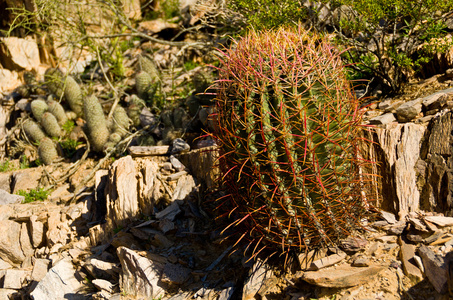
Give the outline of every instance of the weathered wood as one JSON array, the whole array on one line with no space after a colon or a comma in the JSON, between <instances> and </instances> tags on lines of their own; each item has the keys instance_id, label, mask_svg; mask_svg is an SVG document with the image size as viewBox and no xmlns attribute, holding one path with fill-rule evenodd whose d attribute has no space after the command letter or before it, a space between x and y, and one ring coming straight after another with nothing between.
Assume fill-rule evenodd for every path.
<instances>
[{"instance_id":1,"label":"weathered wood","mask_svg":"<svg viewBox=\"0 0 453 300\"><path fill-rule=\"evenodd\" d=\"M128 150L131 156L135 157L144 156L151 156L168 155L169 153L169 146L129 146Z\"/></svg>"}]
</instances>

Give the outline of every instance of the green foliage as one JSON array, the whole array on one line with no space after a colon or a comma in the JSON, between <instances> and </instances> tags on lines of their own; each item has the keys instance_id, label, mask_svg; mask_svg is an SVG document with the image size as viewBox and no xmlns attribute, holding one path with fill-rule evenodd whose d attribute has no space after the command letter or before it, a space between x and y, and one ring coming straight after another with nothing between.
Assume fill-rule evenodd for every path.
<instances>
[{"instance_id":1,"label":"green foliage","mask_svg":"<svg viewBox=\"0 0 453 300\"><path fill-rule=\"evenodd\" d=\"M0 172L7 172L13 169L9 160L7 160L1 163L0 164Z\"/></svg>"},{"instance_id":2,"label":"green foliage","mask_svg":"<svg viewBox=\"0 0 453 300\"><path fill-rule=\"evenodd\" d=\"M310 249L335 244L351 232L361 227L360 219L368 214L369 205L361 193L366 193L367 177L359 174L359 165L367 165L358 157L362 114L359 110L359 103L346 79L345 68L341 61L340 52L325 39L309 34L299 26L298 30L283 29L259 32L251 30L247 36L236 41L231 49L227 49L220 58L219 77L217 84L217 116L214 136L221 148L220 162L221 179L230 197L224 197L219 208L219 214L230 218L228 228L236 228L238 237L251 240L255 253L266 247L276 248L285 251L292 249ZM162 123L168 120L161 115Z\"/></svg>"},{"instance_id":3,"label":"green foliage","mask_svg":"<svg viewBox=\"0 0 453 300\"><path fill-rule=\"evenodd\" d=\"M398 92L409 77L419 70L421 66L431 60L434 53L445 53L453 44L452 39L447 37L446 26L447 13L453 9L453 0L435 0L423 1L389 0L376 1L372 0L325 0L324 3L336 8L336 13L340 19L333 23L340 44L349 49L344 57L359 74L368 75L376 78L393 92Z\"/></svg>"},{"instance_id":4,"label":"green foliage","mask_svg":"<svg viewBox=\"0 0 453 300\"><path fill-rule=\"evenodd\" d=\"M267 29L276 28L285 25L293 25L307 18L308 14L307 8L302 5L303 1L297 0L282 0L278 1L270 0L232 0L230 2L231 8L240 13L246 18L248 24L255 29Z\"/></svg>"},{"instance_id":5,"label":"green foliage","mask_svg":"<svg viewBox=\"0 0 453 300\"><path fill-rule=\"evenodd\" d=\"M25 198L22 203L29 203L39 201L45 201L50 194L52 192L43 188L38 188L40 189L31 189L30 191L20 190L16 193L17 195L24 196Z\"/></svg>"},{"instance_id":6,"label":"green foliage","mask_svg":"<svg viewBox=\"0 0 453 300\"><path fill-rule=\"evenodd\" d=\"M75 126L74 121L70 120L67 120L62 126L62 128L66 134L68 134L72 132Z\"/></svg>"},{"instance_id":7,"label":"green foliage","mask_svg":"<svg viewBox=\"0 0 453 300\"><path fill-rule=\"evenodd\" d=\"M30 167L30 163L26 155L22 155L20 158L19 167L19 169L28 169Z\"/></svg>"},{"instance_id":8,"label":"green foliage","mask_svg":"<svg viewBox=\"0 0 453 300\"><path fill-rule=\"evenodd\" d=\"M166 20L171 19L180 15L179 0L167 0L161 2L161 9L163 14L163 18Z\"/></svg>"},{"instance_id":9,"label":"green foliage","mask_svg":"<svg viewBox=\"0 0 453 300\"><path fill-rule=\"evenodd\" d=\"M65 157L71 158L75 153L78 149L78 147L83 143L69 138L64 140L63 140L59 143L64 153Z\"/></svg>"}]
</instances>

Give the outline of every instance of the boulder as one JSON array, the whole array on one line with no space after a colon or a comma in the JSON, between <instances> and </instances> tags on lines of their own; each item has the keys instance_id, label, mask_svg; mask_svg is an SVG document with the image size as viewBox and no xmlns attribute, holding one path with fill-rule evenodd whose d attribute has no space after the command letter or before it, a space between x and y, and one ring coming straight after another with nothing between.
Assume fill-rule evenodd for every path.
<instances>
[{"instance_id":1,"label":"boulder","mask_svg":"<svg viewBox=\"0 0 453 300\"><path fill-rule=\"evenodd\" d=\"M143 257L136 252L125 247L118 247L117 252L122 268L122 273L120 279L120 287L123 292L128 295L134 296L138 298L142 297L146 299L151 299L158 298L164 294L164 290L161 285L160 280L166 260L156 256L154 259L150 257Z\"/></svg>"},{"instance_id":2,"label":"boulder","mask_svg":"<svg viewBox=\"0 0 453 300\"><path fill-rule=\"evenodd\" d=\"M83 299L88 299L88 297L78 293L78 291L84 286L76 277L76 272L70 258L64 258L55 264L55 266L50 269L45 276L37 285L31 294L34 300L63 299L70 299L74 300Z\"/></svg>"},{"instance_id":3,"label":"boulder","mask_svg":"<svg viewBox=\"0 0 453 300\"><path fill-rule=\"evenodd\" d=\"M0 232L3 232L0 236L0 258L9 263L15 265L17 265L23 262L25 258L25 256L22 250L20 243L21 226L19 223L9 220L2 220L0 223Z\"/></svg>"},{"instance_id":4,"label":"boulder","mask_svg":"<svg viewBox=\"0 0 453 300\"><path fill-rule=\"evenodd\" d=\"M40 59L38 46L35 40L28 38L24 39L15 37L5 37L0 39L0 61L2 65L6 68L10 70L17 70L19 71L24 69L27 70L37 69L40 63Z\"/></svg>"}]
</instances>

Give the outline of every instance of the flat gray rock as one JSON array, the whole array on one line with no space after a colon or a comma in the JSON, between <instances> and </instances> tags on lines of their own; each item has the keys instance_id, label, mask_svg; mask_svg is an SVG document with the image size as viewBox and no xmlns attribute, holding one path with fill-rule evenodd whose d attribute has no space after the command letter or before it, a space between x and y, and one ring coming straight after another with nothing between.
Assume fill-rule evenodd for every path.
<instances>
[{"instance_id":1,"label":"flat gray rock","mask_svg":"<svg viewBox=\"0 0 453 300\"><path fill-rule=\"evenodd\" d=\"M385 114L371 118L369 121L370 124L375 125L379 125L388 124L396 121L396 119L393 113L385 113Z\"/></svg>"},{"instance_id":2,"label":"flat gray rock","mask_svg":"<svg viewBox=\"0 0 453 300\"><path fill-rule=\"evenodd\" d=\"M0 189L0 205L14 204L18 203L22 203L25 197L23 196L12 194L2 189Z\"/></svg>"}]
</instances>

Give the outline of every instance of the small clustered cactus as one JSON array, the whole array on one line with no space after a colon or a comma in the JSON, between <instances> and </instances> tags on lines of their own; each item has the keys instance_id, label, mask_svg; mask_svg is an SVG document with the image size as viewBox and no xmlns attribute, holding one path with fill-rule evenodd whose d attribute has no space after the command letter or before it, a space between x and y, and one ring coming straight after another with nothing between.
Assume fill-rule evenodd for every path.
<instances>
[{"instance_id":1,"label":"small clustered cactus","mask_svg":"<svg viewBox=\"0 0 453 300\"><path fill-rule=\"evenodd\" d=\"M99 101L96 96L91 95L84 98L83 107L86 124L88 138L94 150L100 152L104 149L104 144L108 141L109 137L109 132L101 103Z\"/></svg>"},{"instance_id":2,"label":"small clustered cactus","mask_svg":"<svg viewBox=\"0 0 453 300\"><path fill-rule=\"evenodd\" d=\"M226 228L245 228L245 232L238 230L239 239L248 239L256 253L265 248L277 247L284 251L291 249L307 250L332 245L338 245L338 241L361 227L361 218L369 214L371 206L363 193L367 176L359 171L367 162L360 158L359 151L362 112L346 77L339 51L325 39L299 29L282 29L258 33L253 31L243 38L234 42L234 47L224 50L220 59L219 78L217 82L215 131L213 135L219 144L221 152L219 163L222 182L231 195L219 207L219 214L233 219Z\"/></svg>"}]
</instances>

